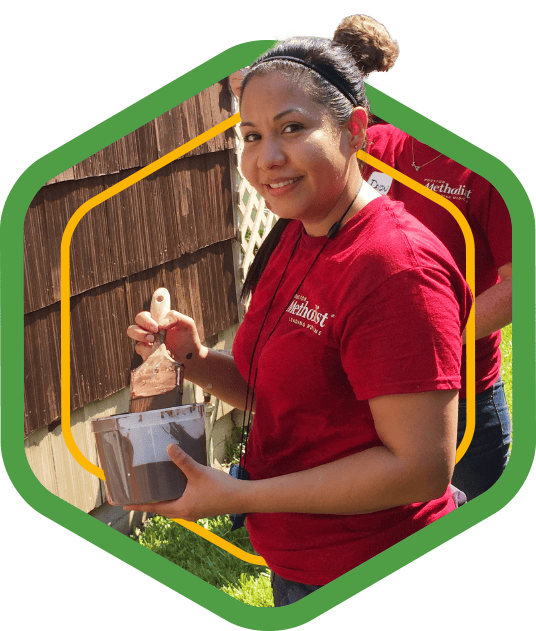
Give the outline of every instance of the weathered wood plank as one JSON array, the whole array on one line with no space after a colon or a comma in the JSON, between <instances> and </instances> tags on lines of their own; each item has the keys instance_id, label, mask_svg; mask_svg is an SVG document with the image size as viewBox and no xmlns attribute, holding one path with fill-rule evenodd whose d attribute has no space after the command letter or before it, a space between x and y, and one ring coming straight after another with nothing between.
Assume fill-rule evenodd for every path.
<instances>
[{"instance_id":1,"label":"weathered wood plank","mask_svg":"<svg viewBox=\"0 0 536 631\"><path fill-rule=\"evenodd\" d=\"M109 284L91 290L71 299L71 409L75 410L95 401L101 400L128 385L130 372L136 365L138 357L133 350L133 344L126 335L126 329L133 321L136 313L149 307L151 297L156 288L163 286L170 290L172 307L196 319L201 339L210 337L238 323L238 310L233 265L233 243L229 240L210 245L196 252ZM60 304L54 304L26 315L24 335L25 386L25 435L60 418Z\"/></svg>"}]
</instances>

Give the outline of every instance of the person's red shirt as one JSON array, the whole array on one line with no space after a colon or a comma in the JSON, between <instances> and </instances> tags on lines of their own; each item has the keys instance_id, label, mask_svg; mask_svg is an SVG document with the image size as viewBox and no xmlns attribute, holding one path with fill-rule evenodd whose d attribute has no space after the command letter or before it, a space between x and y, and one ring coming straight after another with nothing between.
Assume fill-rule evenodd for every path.
<instances>
[{"instance_id":1,"label":"person's red shirt","mask_svg":"<svg viewBox=\"0 0 536 631\"><path fill-rule=\"evenodd\" d=\"M379 124L369 129L367 133L369 140L368 153L453 202L466 218L472 230L475 243L475 296L479 295L500 281L498 268L512 261L512 236L510 215L502 198L496 190L487 180L429 147L389 124ZM403 202L407 210L424 224L444 243L465 277L466 264L465 241L461 229L453 217L446 209L372 167L366 164L363 174L366 180L381 193ZM477 394L493 385L500 375L500 330L476 341L476 390ZM462 366L462 390L459 395L465 398L465 351ZM412 167L413 160L419 169Z\"/></svg>"},{"instance_id":2,"label":"person's red shirt","mask_svg":"<svg viewBox=\"0 0 536 631\"><path fill-rule=\"evenodd\" d=\"M232 349L237 366L244 378L249 379L253 348L270 301L276 295L265 322L252 365L251 382L255 380L256 410L244 464L252 479L264 479L311 468L382 444L375 430L368 400L383 395L460 388L461 334L469 312L471 297L465 282L450 255L434 235L405 211L403 205L382 197L370 203L347 222L321 254L297 292L297 288L326 239L307 235L299 221L288 224L260 279ZM434 501L398 507L366 515L248 514L247 526L253 546L275 572L286 579L318 586L329 582L454 509L451 493L448 489L442 497ZM299 243L279 289L275 291L298 237Z\"/></svg>"}]
</instances>

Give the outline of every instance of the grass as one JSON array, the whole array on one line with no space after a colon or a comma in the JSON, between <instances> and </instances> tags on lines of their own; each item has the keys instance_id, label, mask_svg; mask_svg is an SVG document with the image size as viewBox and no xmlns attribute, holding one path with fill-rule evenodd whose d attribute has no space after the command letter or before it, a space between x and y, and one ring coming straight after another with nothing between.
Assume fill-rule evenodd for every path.
<instances>
[{"instance_id":1,"label":"grass","mask_svg":"<svg viewBox=\"0 0 536 631\"><path fill-rule=\"evenodd\" d=\"M225 462L227 465L236 464L240 462L241 455L243 455L244 451L241 444L242 438L242 427L233 427L230 435L225 439Z\"/></svg>"},{"instance_id":2,"label":"grass","mask_svg":"<svg viewBox=\"0 0 536 631\"><path fill-rule=\"evenodd\" d=\"M512 367L512 326L511 324L502 329L502 340L501 344L502 364L502 376L505 386L505 393L512 418L513 420L513 409L512 392L513 388Z\"/></svg>"},{"instance_id":3,"label":"grass","mask_svg":"<svg viewBox=\"0 0 536 631\"><path fill-rule=\"evenodd\" d=\"M273 607L273 599L268 569L264 566L257 566L244 562L171 520L157 515L148 520L143 528L135 530L131 538L165 558L240 601L257 607ZM198 523L247 552L254 553L245 528L230 533L231 525L228 515L214 518L198 520Z\"/></svg>"},{"instance_id":4,"label":"grass","mask_svg":"<svg viewBox=\"0 0 536 631\"><path fill-rule=\"evenodd\" d=\"M238 585L232 586L231 585L222 587L222 591L242 602L259 607L274 607L274 602L273 595L270 584L270 580L267 571L266 576L262 575L261 579L257 579L249 574L241 574Z\"/></svg>"}]
</instances>

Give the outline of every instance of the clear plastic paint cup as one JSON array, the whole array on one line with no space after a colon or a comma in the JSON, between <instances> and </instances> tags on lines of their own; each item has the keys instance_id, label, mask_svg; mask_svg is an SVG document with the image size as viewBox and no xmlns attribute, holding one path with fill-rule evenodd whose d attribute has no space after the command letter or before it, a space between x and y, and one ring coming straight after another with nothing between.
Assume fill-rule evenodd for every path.
<instances>
[{"instance_id":1,"label":"clear plastic paint cup","mask_svg":"<svg viewBox=\"0 0 536 631\"><path fill-rule=\"evenodd\" d=\"M187 484L186 476L171 460L167 452L167 445L176 443L195 460L203 465L207 465L204 403L165 409L116 415L92 421L92 430L95 434L98 453L104 473L108 502L113 505L142 504L175 499L182 495Z\"/></svg>"}]
</instances>

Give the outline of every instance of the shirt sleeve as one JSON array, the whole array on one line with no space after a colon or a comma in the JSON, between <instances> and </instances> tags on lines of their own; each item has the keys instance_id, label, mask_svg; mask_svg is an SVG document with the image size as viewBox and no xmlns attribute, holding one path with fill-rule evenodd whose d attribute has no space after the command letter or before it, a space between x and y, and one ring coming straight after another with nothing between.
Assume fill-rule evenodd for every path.
<instances>
[{"instance_id":1,"label":"shirt sleeve","mask_svg":"<svg viewBox=\"0 0 536 631\"><path fill-rule=\"evenodd\" d=\"M449 389L459 389L461 385L460 372L462 346L461 336L470 304L470 297L464 286L457 295L446 272L438 269L414 268L397 273L388 279L347 316L341 339L341 353L343 366L358 399L365 400L383 395Z\"/></svg>"}]
</instances>

